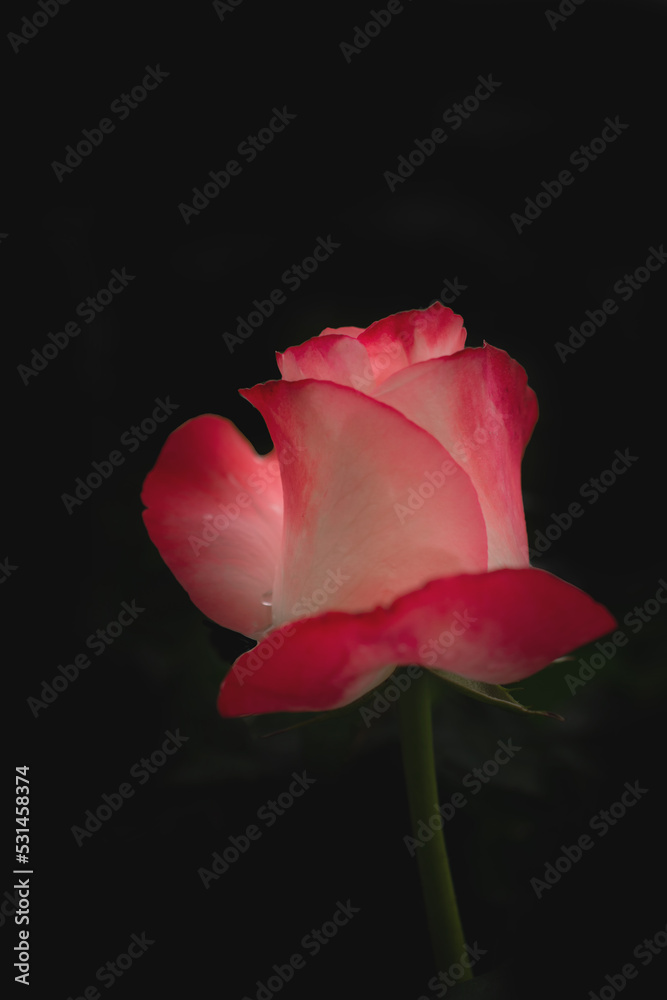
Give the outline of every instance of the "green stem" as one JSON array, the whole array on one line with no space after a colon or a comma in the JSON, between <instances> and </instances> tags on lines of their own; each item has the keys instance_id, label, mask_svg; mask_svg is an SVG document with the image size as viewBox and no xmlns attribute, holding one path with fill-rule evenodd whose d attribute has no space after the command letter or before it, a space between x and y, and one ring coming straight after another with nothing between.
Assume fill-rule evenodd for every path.
<instances>
[{"instance_id":1,"label":"green stem","mask_svg":"<svg viewBox=\"0 0 667 1000\"><path fill-rule=\"evenodd\" d=\"M433 746L429 671L424 671L401 696L398 702L403 760L414 837L419 840L418 827L420 820L428 827L430 817L437 815L438 795ZM443 833L441 828L416 851L433 952L438 970L445 973L452 964L460 962L465 943ZM471 969L467 968L462 980L472 979Z\"/></svg>"}]
</instances>

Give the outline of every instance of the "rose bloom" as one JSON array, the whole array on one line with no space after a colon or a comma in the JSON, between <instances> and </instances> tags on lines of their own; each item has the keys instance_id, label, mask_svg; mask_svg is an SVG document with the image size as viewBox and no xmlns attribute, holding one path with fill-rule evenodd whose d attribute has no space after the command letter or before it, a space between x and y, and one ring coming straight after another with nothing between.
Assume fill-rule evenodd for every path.
<instances>
[{"instance_id":1,"label":"rose bloom","mask_svg":"<svg viewBox=\"0 0 667 1000\"><path fill-rule=\"evenodd\" d=\"M462 318L437 302L426 309L397 313L367 327L326 328L319 336L276 356L283 378L240 391L265 417L275 448L262 457L228 419L210 414L187 421L169 436L143 488L144 520L152 542L196 606L216 623L255 639L259 644L238 658L222 683L217 707L223 716L326 710L350 704L385 680L400 665L417 665L493 684L515 682L616 627L613 616L581 590L530 564L520 479L520 462L538 416L537 401L522 367L496 347L466 348Z\"/></svg>"}]
</instances>

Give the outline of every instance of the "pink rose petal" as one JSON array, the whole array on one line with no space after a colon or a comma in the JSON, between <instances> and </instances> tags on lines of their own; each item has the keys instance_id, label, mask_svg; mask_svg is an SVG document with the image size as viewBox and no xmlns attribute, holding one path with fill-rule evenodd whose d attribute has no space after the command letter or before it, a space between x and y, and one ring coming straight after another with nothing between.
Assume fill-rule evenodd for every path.
<instances>
[{"instance_id":1,"label":"pink rose petal","mask_svg":"<svg viewBox=\"0 0 667 1000\"><path fill-rule=\"evenodd\" d=\"M508 684L532 675L561 656L612 630L617 623L608 611L581 590L542 570L527 568L442 578L397 599L391 606L357 614L331 612L286 625L269 633L256 648L240 657L222 683L218 703L220 714L228 717L273 712L325 711L347 705L380 684L396 666L415 664L493 684Z\"/></svg>"},{"instance_id":2,"label":"pink rose petal","mask_svg":"<svg viewBox=\"0 0 667 1000\"><path fill-rule=\"evenodd\" d=\"M274 626L324 608L365 611L444 575L486 570L488 560L486 533L480 505L468 475L430 434L390 407L350 388L327 382L308 380L296 382L272 381L241 392L263 415L279 454L290 455L281 465L285 515L281 569L274 594ZM451 473L442 489L428 483L428 475L439 472L445 462ZM425 487L426 500L417 497L417 510L407 508L410 492Z\"/></svg>"},{"instance_id":3,"label":"pink rose petal","mask_svg":"<svg viewBox=\"0 0 667 1000\"><path fill-rule=\"evenodd\" d=\"M249 636L258 636L271 625L271 608L262 602L272 590L280 557L282 522L282 490L276 453L260 457L233 424L219 416L204 415L184 423L170 435L144 485L142 499L147 508L142 514L149 534L168 567L187 592L194 604L216 623Z\"/></svg>"},{"instance_id":4,"label":"pink rose petal","mask_svg":"<svg viewBox=\"0 0 667 1000\"><path fill-rule=\"evenodd\" d=\"M535 394L528 386L525 370L505 352L489 345L465 350L455 355L414 365L391 376L375 390L374 397L392 406L435 436L467 472L476 488L487 526L490 568L528 566L528 546L521 488L521 459L537 418L538 410Z\"/></svg>"}]
</instances>

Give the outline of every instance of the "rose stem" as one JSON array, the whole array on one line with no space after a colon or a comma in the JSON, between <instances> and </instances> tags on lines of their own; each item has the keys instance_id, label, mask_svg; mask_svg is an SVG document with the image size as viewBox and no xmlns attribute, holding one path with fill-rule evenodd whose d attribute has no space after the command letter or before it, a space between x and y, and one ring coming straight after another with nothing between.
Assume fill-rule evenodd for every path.
<instances>
[{"instance_id":1,"label":"rose stem","mask_svg":"<svg viewBox=\"0 0 667 1000\"><path fill-rule=\"evenodd\" d=\"M430 693L429 689L430 675L425 670L398 699L398 706L403 760L412 824L413 834L417 839L419 820L427 824L437 809L438 795L434 756ZM416 851L432 947L438 971L445 972L453 963L458 963L465 952L465 943L442 828L434 833L433 837ZM473 978L470 969L466 965L462 981Z\"/></svg>"}]
</instances>

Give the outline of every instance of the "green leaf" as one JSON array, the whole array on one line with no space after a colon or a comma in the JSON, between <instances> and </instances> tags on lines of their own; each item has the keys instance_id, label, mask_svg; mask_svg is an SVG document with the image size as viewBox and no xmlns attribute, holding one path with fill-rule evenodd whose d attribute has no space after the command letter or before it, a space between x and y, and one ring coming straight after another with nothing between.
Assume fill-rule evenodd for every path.
<instances>
[{"instance_id":1,"label":"green leaf","mask_svg":"<svg viewBox=\"0 0 667 1000\"><path fill-rule=\"evenodd\" d=\"M561 722L565 721L562 716L552 712L528 708L517 701L507 689L499 685L493 685L471 679L449 672L431 670L431 675L451 685L461 693L491 705L511 711L523 714L539 715L555 719Z\"/></svg>"}]
</instances>

